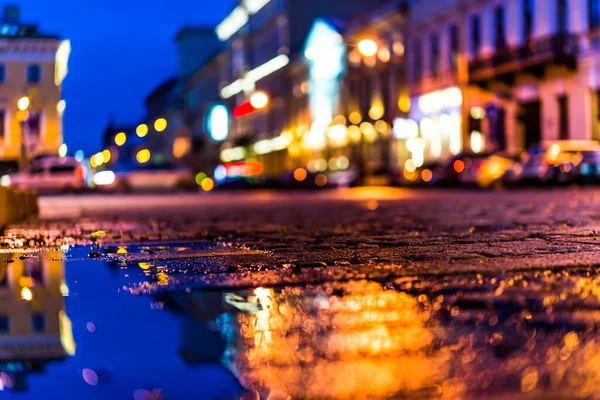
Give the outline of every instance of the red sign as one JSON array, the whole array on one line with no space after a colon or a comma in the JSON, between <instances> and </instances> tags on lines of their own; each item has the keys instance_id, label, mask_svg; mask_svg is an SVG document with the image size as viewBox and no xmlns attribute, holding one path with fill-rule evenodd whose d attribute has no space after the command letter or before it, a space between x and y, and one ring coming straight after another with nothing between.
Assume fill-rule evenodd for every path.
<instances>
[{"instance_id":1,"label":"red sign","mask_svg":"<svg viewBox=\"0 0 600 400\"><path fill-rule=\"evenodd\" d=\"M227 172L227 177L249 177L261 175L264 169L263 166L260 162L238 162L236 163L225 164L224 166Z\"/></svg>"}]
</instances>

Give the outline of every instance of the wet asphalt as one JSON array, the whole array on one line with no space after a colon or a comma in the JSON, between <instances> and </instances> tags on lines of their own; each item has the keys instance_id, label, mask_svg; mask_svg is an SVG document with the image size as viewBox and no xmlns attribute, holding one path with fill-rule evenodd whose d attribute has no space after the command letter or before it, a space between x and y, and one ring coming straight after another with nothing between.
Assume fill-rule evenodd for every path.
<instances>
[{"instance_id":1,"label":"wet asphalt","mask_svg":"<svg viewBox=\"0 0 600 400\"><path fill-rule=\"evenodd\" d=\"M70 292L64 301L73 327L74 341L88 347L87 353L71 355L49 365L38 383L29 378L29 398L34 398L61 366L79 391L63 392L64 398L150 396L197 398L355 398L596 398L600 384L598 368L600 313L600 188L570 188L500 191L411 190L384 188L361 188L340 191L225 193L174 195L101 195L45 197L41 201L41 218L10 227L3 240L4 251L63 250L65 282ZM99 352L108 353L112 343L139 334L139 326L145 326L152 343L162 343L160 351L144 353L145 374L129 373L126 360L140 352L135 345L119 346L113 362L101 359L84 367ZM120 308L125 315L140 315L138 324L127 324L124 316L114 316L123 329L112 329L93 347L85 313L100 312L101 325L111 326L111 310ZM218 377L204 382L204 393L197 387L199 368L207 368ZM161 359L167 359L172 376L162 373ZM97 274L96 285L79 283ZM96 375L95 385L89 384L90 370ZM3 269L17 268L19 260ZM46 260L43 252L31 255ZM17 290L16 301L24 301Z\"/></svg>"}]
</instances>

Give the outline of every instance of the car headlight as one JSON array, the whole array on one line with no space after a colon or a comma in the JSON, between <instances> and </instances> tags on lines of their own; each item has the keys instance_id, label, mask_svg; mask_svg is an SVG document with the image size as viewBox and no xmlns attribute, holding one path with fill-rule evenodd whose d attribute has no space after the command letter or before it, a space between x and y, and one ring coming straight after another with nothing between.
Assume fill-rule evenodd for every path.
<instances>
[{"instance_id":1,"label":"car headlight","mask_svg":"<svg viewBox=\"0 0 600 400\"><path fill-rule=\"evenodd\" d=\"M116 177L113 171L107 170L105 171L101 171L95 174L93 178L93 183L97 186L105 186L110 185L114 183L116 179Z\"/></svg>"}]
</instances>

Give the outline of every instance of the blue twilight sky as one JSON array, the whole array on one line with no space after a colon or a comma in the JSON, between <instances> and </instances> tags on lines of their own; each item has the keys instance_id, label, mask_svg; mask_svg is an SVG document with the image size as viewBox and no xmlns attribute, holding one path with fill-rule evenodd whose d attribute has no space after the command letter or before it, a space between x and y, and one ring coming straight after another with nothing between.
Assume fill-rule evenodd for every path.
<instances>
[{"instance_id":1,"label":"blue twilight sky","mask_svg":"<svg viewBox=\"0 0 600 400\"><path fill-rule=\"evenodd\" d=\"M83 148L87 153L99 150L102 132L109 117L113 115L118 123L135 123L143 114L143 103L145 96L159 83L177 72L177 57L174 38L181 25L216 25L226 14L235 0L104 0L100 1L80 0L18 0L13 3L21 5L21 18L24 22L38 23L43 30L71 40L73 49L70 61L70 72L64 84L64 97L67 102L64 124L65 139L70 151Z\"/></svg>"}]
</instances>

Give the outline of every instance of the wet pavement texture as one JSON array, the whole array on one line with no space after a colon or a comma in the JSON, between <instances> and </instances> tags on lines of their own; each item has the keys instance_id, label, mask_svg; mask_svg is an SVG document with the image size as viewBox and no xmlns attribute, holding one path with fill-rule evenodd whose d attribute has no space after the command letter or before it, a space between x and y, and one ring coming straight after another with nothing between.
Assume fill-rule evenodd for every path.
<instances>
[{"instance_id":1,"label":"wet pavement texture","mask_svg":"<svg viewBox=\"0 0 600 400\"><path fill-rule=\"evenodd\" d=\"M283 193L268 192L173 196L99 196L42 198L42 218L10 227L2 241L0 257L0 391L9 398L235 399L241 396L256 399L360 399L596 398L600 388L600 339L600 190L571 188L497 192L415 191L384 188L363 188L344 191Z\"/></svg>"}]
</instances>

